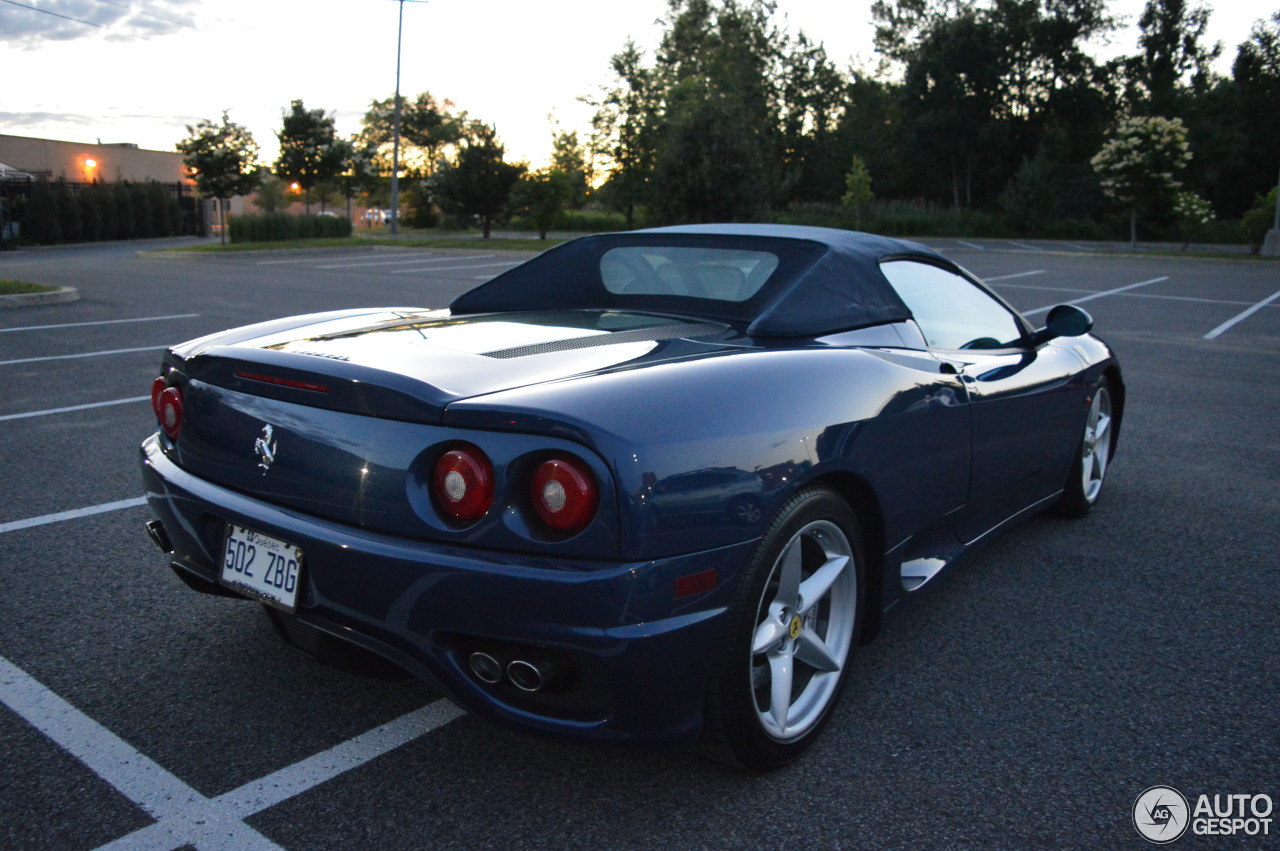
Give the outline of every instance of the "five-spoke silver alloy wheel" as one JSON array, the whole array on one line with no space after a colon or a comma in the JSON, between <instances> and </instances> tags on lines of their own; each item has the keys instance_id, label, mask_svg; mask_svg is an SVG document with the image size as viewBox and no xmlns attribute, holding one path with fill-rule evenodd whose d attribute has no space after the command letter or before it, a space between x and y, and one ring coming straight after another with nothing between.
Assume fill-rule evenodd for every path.
<instances>
[{"instance_id":1,"label":"five-spoke silver alloy wheel","mask_svg":"<svg viewBox=\"0 0 1280 851\"><path fill-rule=\"evenodd\" d=\"M856 626L858 590L854 550L842 529L829 520L814 520L794 534L775 561L758 606L752 646L751 677L757 718L765 733L776 742L788 742L802 737L819 722L839 690L842 670L848 662Z\"/></svg>"},{"instance_id":2,"label":"five-spoke silver alloy wheel","mask_svg":"<svg viewBox=\"0 0 1280 851\"><path fill-rule=\"evenodd\" d=\"M1110 396L1104 384L1097 388L1088 415L1083 442L1081 465L1082 487L1085 500L1091 504L1096 501L1102 486L1110 459L1112 414Z\"/></svg>"}]
</instances>

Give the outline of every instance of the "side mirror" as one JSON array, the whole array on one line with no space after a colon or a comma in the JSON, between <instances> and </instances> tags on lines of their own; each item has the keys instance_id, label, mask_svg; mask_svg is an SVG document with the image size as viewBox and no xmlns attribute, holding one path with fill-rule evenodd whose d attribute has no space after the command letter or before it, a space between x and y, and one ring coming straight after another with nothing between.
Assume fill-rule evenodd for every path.
<instances>
[{"instance_id":1,"label":"side mirror","mask_svg":"<svg viewBox=\"0 0 1280 851\"><path fill-rule=\"evenodd\" d=\"M1029 339L1034 347L1055 338L1079 336L1087 333L1093 328L1093 319L1087 311L1073 305L1063 304L1052 308L1047 315L1045 327L1034 332Z\"/></svg>"}]
</instances>

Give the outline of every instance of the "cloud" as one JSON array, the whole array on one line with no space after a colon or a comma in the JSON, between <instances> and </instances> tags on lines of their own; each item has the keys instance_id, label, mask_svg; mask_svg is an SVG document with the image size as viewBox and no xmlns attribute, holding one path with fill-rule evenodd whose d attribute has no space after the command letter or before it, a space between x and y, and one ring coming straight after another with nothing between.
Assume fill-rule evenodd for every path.
<instances>
[{"instance_id":1,"label":"cloud","mask_svg":"<svg viewBox=\"0 0 1280 851\"><path fill-rule=\"evenodd\" d=\"M195 12L202 0L0 0L0 41L27 49L35 49L48 42L104 37L112 41L127 41L167 35L196 27Z\"/></svg>"},{"instance_id":2,"label":"cloud","mask_svg":"<svg viewBox=\"0 0 1280 851\"><path fill-rule=\"evenodd\" d=\"M98 123L98 118L70 113L36 112L0 112L0 132L9 135L14 135L10 130L19 128L60 124L79 126L86 126Z\"/></svg>"}]
</instances>

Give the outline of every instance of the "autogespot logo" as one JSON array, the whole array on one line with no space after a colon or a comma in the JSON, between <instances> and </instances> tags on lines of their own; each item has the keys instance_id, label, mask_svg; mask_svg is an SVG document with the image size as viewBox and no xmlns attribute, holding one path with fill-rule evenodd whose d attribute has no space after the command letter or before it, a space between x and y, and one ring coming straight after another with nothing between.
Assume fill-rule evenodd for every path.
<instances>
[{"instance_id":1,"label":"autogespot logo","mask_svg":"<svg viewBox=\"0 0 1280 851\"><path fill-rule=\"evenodd\" d=\"M1145 790L1135 801L1133 809L1133 822L1139 833L1146 839L1157 844L1167 844L1180 838L1187 829L1189 821L1189 811L1187 799L1177 790L1167 786L1154 786Z\"/></svg>"}]
</instances>

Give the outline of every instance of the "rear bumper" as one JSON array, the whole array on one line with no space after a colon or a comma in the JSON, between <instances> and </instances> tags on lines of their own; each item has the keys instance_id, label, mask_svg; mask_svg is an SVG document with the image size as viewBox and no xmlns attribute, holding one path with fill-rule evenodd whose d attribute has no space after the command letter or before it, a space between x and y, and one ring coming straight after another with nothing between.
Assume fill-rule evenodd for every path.
<instances>
[{"instance_id":1,"label":"rear bumper","mask_svg":"<svg viewBox=\"0 0 1280 851\"><path fill-rule=\"evenodd\" d=\"M468 711L534 732L605 741L677 741L693 737L700 729L704 686L731 596L753 542L654 561L556 561L545 557L450 546L370 532L275 506L193 477L171 463L153 436L141 446L141 462L146 495L172 546L172 565L193 588L228 594L217 582L225 523L234 522L292 542L305 553L296 620L377 653L437 687ZM569 662L574 671L562 694L524 694L507 683L487 684L473 674L466 659L474 649L531 648ZM713 568L718 572L718 588L675 601L674 578Z\"/></svg>"}]
</instances>

